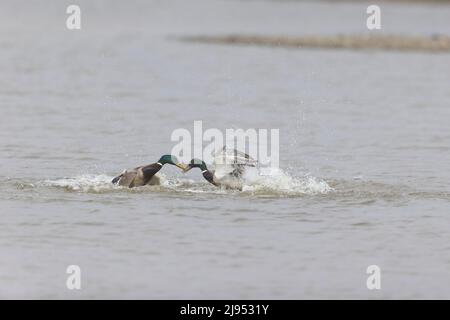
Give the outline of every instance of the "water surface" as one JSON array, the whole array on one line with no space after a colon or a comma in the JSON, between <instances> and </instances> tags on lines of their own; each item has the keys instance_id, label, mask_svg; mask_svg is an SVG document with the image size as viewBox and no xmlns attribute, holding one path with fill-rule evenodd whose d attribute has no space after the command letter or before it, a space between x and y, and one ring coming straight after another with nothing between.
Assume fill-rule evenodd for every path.
<instances>
[{"instance_id":1,"label":"water surface","mask_svg":"<svg viewBox=\"0 0 450 320\"><path fill-rule=\"evenodd\" d=\"M246 1L184 1L80 2L83 18L81 31L68 31L65 27L65 6L53 0L42 6L21 1L5 1L0 6L0 298L8 298L360 298L450 298L450 247L448 227L450 223L450 124L450 55L443 54L268 48L199 44L176 41L176 36L206 34L328 34L365 32L365 7L362 3ZM242 192L217 190L202 179L198 171L184 175L172 167L164 167L165 184L129 190L110 186L110 179L125 168L155 161L174 147L169 135L177 128L193 129L193 121L202 119L204 128L280 128L280 174ZM427 35L431 33L450 34L450 6L384 4L382 32ZM68 291L65 285L67 265L78 264L82 271L82 291ZM382 269L382 291L369 291L366 287L366 268L373 263Z\"/></svg>"}]
</instances>

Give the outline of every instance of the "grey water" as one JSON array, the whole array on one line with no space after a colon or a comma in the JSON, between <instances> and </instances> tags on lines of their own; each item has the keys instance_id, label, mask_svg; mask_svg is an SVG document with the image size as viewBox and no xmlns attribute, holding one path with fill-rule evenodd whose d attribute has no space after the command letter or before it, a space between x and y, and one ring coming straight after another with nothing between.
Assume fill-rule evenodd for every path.
<instances>
[{"instance_id":1,"label":"grey water","mask_svg":"<svg viewBox=\"0 0 450 320\"><path fill-rule=\"evenodd\" d=\"M154 299L174 298L311 299L450 298L450 54L405 52L294 49L188 43L177 40L184 35L257 34L293 35L366 33L366 2L273 1L77 1L82 11L82 30L66 29L66 3L58 1L1 1L0 7L0 298L77 299L85 298ZM164 168L165 185L128 189L110 186L109 180L123 169L156 161L172 149L171 133L178 128L193 130L194 120L202 120L204 128L280 128L280 174L266 180L264 185L241 192L218 190L203 180L198 170L183 174L173 166ZM450 5L441 4L411 4L382 2L382 33L415 35L450 34ZM66 267L75 264L81 267L81 290L68 290ZM378 265L381 271L381 290L367 290L367 266Z\"/></svg>"}]
</instances>

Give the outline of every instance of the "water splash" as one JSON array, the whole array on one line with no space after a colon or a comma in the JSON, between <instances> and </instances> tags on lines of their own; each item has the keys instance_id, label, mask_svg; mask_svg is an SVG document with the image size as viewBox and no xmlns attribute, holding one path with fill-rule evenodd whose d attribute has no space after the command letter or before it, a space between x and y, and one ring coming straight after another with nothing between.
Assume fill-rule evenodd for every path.
<instances>
[{"instance_id":1,"label":"water splash","mask_svg":"<svg viewBox=\"0 0 450 320\"><path fill-rule=\"evenodd\" d=\"M46 187L62 188L67 191L87 193L131 192L181 192L209 194L230 194L239 193L251 195L284 196L293 196L325 194L333 190L326 181L310 176L298 177L294 177L279 169L273 169L261 173L256 170L248 170L245 175L242 192L222 189L212 186L208 182L201 180L194 180L184 177L172 178L168 179L162 174L160 174L162 184L159 186L147 186L130 189L130 188L118 186L111 184L112 176L105 175L85 174L74 177L62 178L51 180L45 180L37 184L37 186Z\"/></svg>"},{"instance_id":2,"label":"water splash","mask_svg":"<svg viewBox=\"0 0 450 320\"><path fill-rule=\"evenodd\" d=\"M244 183L243 192L259 193L273 193L283 195L308 195L325 194L333 191L326 181L315 177L306 175L303 177L293 177L281 169L277 168L268 168L260 172L256 170L247 170L247 171L244 177Z\"/></svg>"},{"instance_id":3,"label":"water splash","mask_svg":"<svg viewBox=\"0 0 450 320\"><path fill-rule=\"evenodd\" d=\"M113 177L108 175L83 174L75 177L61 178L53 180L45 180L39 183L40 186L62 188L68 191L82 192L89 193L104 193L123 190L133 191L135 190L139 190L139 188L130 189L130 188L118 186L111 183ZM157 174L160 178L163 185L167 183L167 180L163 174Z\"/></svg>"},{"instance_id":4,"label":"water splash","mask_svg":"<svg viewBox=\"0 0 450 320\"><path fill-rule=\"evenodd\" d=\"M102 192L110 190L114 190L115 186L111 183L112 177L105 175L84 174L74 177L69 177L61 178L53 180L45 180L39 183L39 185L49 187L63 188L69 191L94 192Z\"/></svg>"}]
</instances>

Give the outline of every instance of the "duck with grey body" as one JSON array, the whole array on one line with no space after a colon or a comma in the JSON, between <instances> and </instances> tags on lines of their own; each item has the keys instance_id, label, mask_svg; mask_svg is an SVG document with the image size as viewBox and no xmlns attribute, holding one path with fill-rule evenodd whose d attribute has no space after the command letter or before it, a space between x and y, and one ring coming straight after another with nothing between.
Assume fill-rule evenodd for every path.
<instances>
[{"instance_id":1,"label":"duck with grey body","mask_svg":"<svg viewBox=\"0 0 450 320\"><path fill-rule=\"evenodd\" d=\"M147 185L159 185L161 182L159 175L157 174L165 164L175 165L184 171L188 168L184 164L180 163L176 157L171 155L163 155L157 162L147 165L125 170L119 175L115 177L112 181L112 183L117 185L131 188L136 187Z\"/></svg>"},{"instance_id":2,"label":"duck with grey body","mask_svg":"<svg viewBox=\"0 0 450 320\"><path fill-rule=\"evenodd\" d=\"M214 170L208 169L206 163L199 159L192 159L188 165L184 172L186 172L194 168L199 168L203 176L207 181L215 186L227 189L239 190L242 191L243 185L243 181L242 177L244 173L244 165L235 165L233 171L220 178L216 175Z\"/></svg>"}]
</instances>

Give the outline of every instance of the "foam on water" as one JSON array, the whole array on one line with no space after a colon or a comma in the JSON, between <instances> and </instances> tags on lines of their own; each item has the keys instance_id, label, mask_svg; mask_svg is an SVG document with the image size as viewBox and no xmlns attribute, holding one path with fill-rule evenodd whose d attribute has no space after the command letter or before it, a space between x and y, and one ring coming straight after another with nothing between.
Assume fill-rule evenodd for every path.
<instances>
[{"instance_id":1,"label":"foam on water","mask_svg":"<svg viewBox=\"0 0 450 320\"><path fill-rule=\"evenodd\" d=\"M140 188L131 189L124 187L118 186L111 183L113 177L108 175L102 174L83 174L78 176L61 178L53 180L45 180L38 183L38 186L52 187L63 188L69 191L83 192L90 193L104 193L112 191L123 190L137 190ZM160 176L163 185L167 184L167 180L163 174L157 174Z\"/></svg>"},{"instance_id":2,"label":"foam on water","mask_svg":"<svg viewBox=\"0 0 450 320\"><path fill-rule=\"evenodd\" d=\"M62 188L68 191L91 193L103 193L119 191L140 191L144 190L153 191L203 193L212 193L221 194L234 193L239 192L217 188L202 180L201 181L184 178L168 178L159 173L162 182L161 186L148 186L131 189L114 185L111 182L113 177L108 175L83 174L78 176L61 178L53 180L45 180L38 183L37 186ZM249 170L244 177L243 188L242 193L248 194L269 195L306 195L325 194L333 190L325 181L311 176L297 177L292 176L280 169L272 169L261 174L256 170Z\"/></svg>"},{"instance_id":3,"label":"foam on water","mask_svg":"<svg viewBox=\"0 0 450 320\"><path fill-rule=\"evenodd\" d=\"M325 194L333 190L326 181L307 175L303 177L294 177L279 168L268 168L260 173L256 170L247 170L247 171L244 177L244 183L243 192L265 193L263 192L291 195L299 195L304 194L308 195L321 194Z\"/></svg>"},{"instance_id":4,"label":"foam on water","mask_svg":"<svg viewBox=\"0 0 450 320\"><path fill-rule=\"evenodd\" d=\"M110 190L112 190L116 187L111 183L112 177L106 175L84 174L74 177L69 177L61 178L53 180L44 180L39 184L43 186L64 188L70 191L93 192L100 192Z\"/></svg>"}]
</instances>

